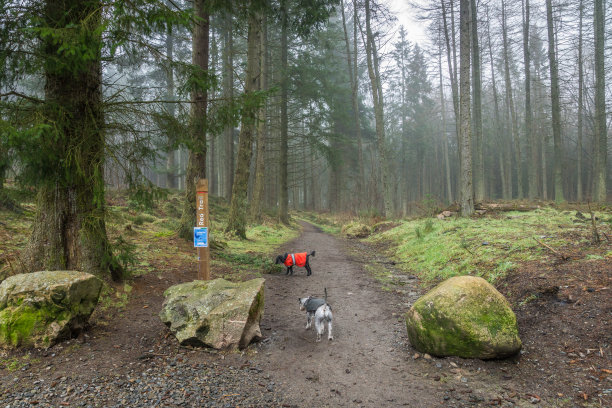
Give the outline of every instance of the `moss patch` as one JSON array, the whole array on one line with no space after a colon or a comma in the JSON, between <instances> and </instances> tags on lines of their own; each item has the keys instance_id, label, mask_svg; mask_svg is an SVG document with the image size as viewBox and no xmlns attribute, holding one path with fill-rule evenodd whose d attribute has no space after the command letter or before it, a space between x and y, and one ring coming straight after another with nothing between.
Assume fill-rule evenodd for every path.
<instances>
[{"instance_id":1,"label":"moss patch","mask_svg":"<svg viewBox=\"0 0 612 408\"><path fill-rule=\"evenodd\" d=\"M409 337L414 347L430 354L442 356L452 355L469 358L490 358L505 357L516 353L521 348L516 319L505 298L483 279L474 277L465 276L450 279L442 283L416 302L406 316L406 324Z\"/></svg>"}]
</instances>

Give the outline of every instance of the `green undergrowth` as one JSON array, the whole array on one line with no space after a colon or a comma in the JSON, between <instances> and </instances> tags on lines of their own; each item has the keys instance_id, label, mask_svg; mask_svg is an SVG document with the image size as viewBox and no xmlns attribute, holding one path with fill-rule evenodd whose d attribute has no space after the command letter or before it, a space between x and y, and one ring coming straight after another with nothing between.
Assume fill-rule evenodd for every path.
<instances>
[{"instance_id":1,"label":"green undergrowth","mask_svg":"<svg viewBox=\"0 0 612 408\"><path fill-rule=\"evenodd\" d=\"M106 228L116 262L126 270L128 283L133 277L152 273L161 278L166 274L176 271L195 270L197 266L197 253L192 242L178 238L177 231L179 227L184 193L175 191L167 192L149 206L143 206L130 199L127 193L108 189L107 194L106 217ZM245 241L224 233L229 211L229 203L221 197L209 196L210 219L209 236L211 247L212 277L223 277L230 280L242 280L276 271L278 266L272 263L276 248L299 235L301 227L295 222L288 226L278 223L275 218L264 214L261 224L248 224ZM20 271L18 253L27 243L36 209L34 203L35 195L29 190L22 191L12 187L7 189L20 205L22 212L0 210L0 281ZM106 285L101 303L108 309L121 310L128 300L129 292L124 291L122 286Z\"/></svg>"},{"instance_id":2,"label":"green undergrowth","mask_svg":"<svg viewBox=\"0 0 612 408\"><path fill-rule=\"evenodd\" d=\"M373 230L375 230L377 225L381 223L382 218L376 214L365 213L357 216L350 213L344 213L334 214L327 212L323 213L300 211L295 213L297 218L312 224L316 226L326 233L334 235L340 235L344 227L350 224L361 224L371 228Z\"/></svg>"},{"instance_id":3,"label":"green undergrowth","mask_svg":"<svg viewBox=\"0 0 612 408\"><path fill-rule=\"evenodd\" d=\"M177 234L181 214L183 193L177 192L168 194L151 209L139 209L129 205L119 205L123 200L115 198L110 213L110 235L114 238L115 255L122 258L131 271L131 275L140 275L154 273L161 277L172 269L185 269L196 268L197 252L192 242L181 239ZM272 257L277 247L299 235L299 225L284 226L273 219L265 216L260 224L248 224L246 234L247 239L243 240L224 232L229 212L229 203L222 198L209 196L209 236L212 272L212 277L222 277L229 280L239 281L276 271Z\"/></svg>"},{"instance_id":4,"label":"green undergrowth","mask_svg":"<svg viewBox=\"0 0 612 408\"><path fill-rule=\"evenodd\" d=\"M588 245L592 236L590 223L577 219L574 211L559 211L549 207L528 212L504 212L477 218L467 218L453 217L442 220L432 218L402 221L395 227L380 233L374 234L365 241L388 248L388 256L396 262L398 267L408 273L415 274L426 282L437 281L454 276L467 274L484 277L490 282L494 282L527 261L545 261L551 253L540 242L558 250L569 250L573 247Z\"/></svg>"}]
</instances>

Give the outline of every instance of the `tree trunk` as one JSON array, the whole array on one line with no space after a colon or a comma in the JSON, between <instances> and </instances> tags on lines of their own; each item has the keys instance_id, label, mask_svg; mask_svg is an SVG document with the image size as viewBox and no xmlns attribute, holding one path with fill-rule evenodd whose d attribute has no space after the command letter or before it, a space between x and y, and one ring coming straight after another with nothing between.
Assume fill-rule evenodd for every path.
<instances>
[{"instance_id":1,"label":"tree trunk","mask_svg":"<svg viewBox=\"0 0 612 408\"><path fill-rule=\"evenodd\" d=\"M387 217L391 216L391 201L387 157L387 151L385 142L384 113L383 99L378 62L377 48L371 28L371 17L370 0L365 0L366 20L366 48L368 72L370 78L373 100L376 126L377 144L380 159L379 160L381 175L383 202L384 207L383 211L383 215Z\"/></svg>"},{"instance_id":2,"label":"tree trunk","mask_svg":"<svg viewBox=\"0 0 612 408\"><path fill-rule=\"evenodd\" d=\"M357 46L356 47L357 35L357 7L356 0L353 0L353 8L354 12L353 23L353 42L354 58L351 60L351 55L344 9L344 1L341 2L342 17L345 41L347 53L347 60L348 72L351 84L351 97L355 130L357 142L358 156L358 167L357 190L361 192L365 184L365 174L363 160L363 152L358 99ZM358 207L361 209L363 205L363 195L359 194L359 198Z\"/></svg>"},{"instance_id":3,"label":"tree trunk","mask_svg":"<svg viewBox=\"0 0 612 408\"><path fill-rule=\"evenodd\" d=\"M444 89L442 69L442 49L441 42L438 40L439 48L439 76L440 98L440 102L442 118L442 137L444 158L446 174L446 190L447 200L450 204L453 202L452 187L451 172L449 159L447 127L446 108L444 93Z\"/></svg>"},{"instance_id":4,"label":"tree trunk","mask_svg":"<svg viewBox=\"0 0 612 408\"><path fill-rule=\"evenodd\" d=\"M289 224L288 205L288 114L287 110L288 106L288 31L288 11L287 0L280 0L281 26L281 48L280 85L281 95L280 105L281 109L280 126L280 177L279 218L282 223Z\"/></svg>"},{"instance_id":5,"label":"tree trunk","mask_svg":"<svg viewBox=\"0 0 612 408\"><path fill-rule=\"evenodd\" d=\"M239 134L238 158L234 181L228 221L226 231L234 234L241 238L246 239L247 209L248 205L247 198L247 193L253 144L253 136L258 109L252 102L242 113L240 136ZM247 98L257 91L258 81L260 74L260 42L262 13L254 7L253 0L250 5L248 24L248 39L247 62L245 84L245 97Z\"/></svg>"},{"instance_id":6,"label":"tree trunk","mask_svg":"<svg viewBox=\"0 0 612 408\"><path fill-rule=\"evenodd\" d=\"M494 105L494 112L495 124L494 128L496 131L499 142L499 149L500 177L502 187L502 196L505 196L508 189L507 185L507 178L505 173L505 169L503 165L503 145L501 123L501 118L499 106L494 65L494 60L492 50L492 39L490 31L490 22L488 5L486 6L488 47L492 82L492 86Z\"/></svg>"},{"instance_id":7,"label":"tree trunk","mask_svg":"<svg viewBox=\"0 0 612 408\"><path fill-rule=\"evenodd\" d=\"M209 183L209 194L219 196L218 175L216 160L217 151L216 140L215 141L216 135L207 132L207 141L208 166L207 175ZM214 34L215 30L213 25L217 24L217 20L213 19L209 28L209 31L213 33L210 45L211 49L210 56L211 61L209 69L210 75L217 75L218 46L216 37ZM211 97L213 100L217 98L215 87L213 87Z\"/></svg>"},{"instance_id":8,"label":"tree trunk","mask_svg":"<svg viewBox=\"0 0 612 408\"><path fill-rule=\"evenodd\" d=\"M168 101L174 101L175 91L174 74L172 65L173 61L174 39L172 27L169 26L166 37L166 54L168 63L166 70L167 96ZM166 167L166 188L172 189L176 189L176 172L175 155L173 135L168 135L169 142L169 146L167 154ZM167 104L168 115L175 116L175 104L171 102Z\"/></svg>"},{"instance_id":9,"label":"tree trunk","mask_svg":"<svg viewBox=\"0 0 612 408\"><path fill-rule=\"evenodd\" d=\"M511 117L512 140L514 143L514 149L517 184L517 197L521 200L523 197L522 171L521 158L521 154L517 115L514 104L510 74L509 61L509 49L507 37L507 24L505 6L505 1L502 1L502 30L503 40L504 66L506 93L508 105ZM507 171L512 171L509 167Z\"/></svg>"},{"instance_id":10,"label":"tree trunk","mask_svg":"<svg viewBox=\"0 0 612 408\"><path fill-rule=\"evenodd\" d=\"M583 200L582 165L582 152L583 148L582 144L583 140L583 107L584 103L583 99L584 81L583 52L583 21L584 9L583 0L580 0L579 11L579 26L578 49L578 96L577 129L577 194L576 199L579 203Z\"/></svg>"},{"instance_id":11,"label":"tree trunk","mask_svg":"<svg viewBox=\"0 0 612 408\"><path fill-rule=\"evenodd\" d=\"M531 91L530 59L529 40L530 18L530 0L523 0L522 4L523 18L523 47L524 61L525 83L525 131L529 157L528 168L528 196L531 201L537 197L537 167L538 163L537 154L537 145L534 133L532 129L532 122Z\"/></svg>"},{"instance_id":12,"label":"tree trunk","mask_svg":"<svg viewBox=\"0 0 612 408\"><path fill-rule=\"evenodd\" d=\"M607 130L606 117L605 94L605 67L604 63L605 53L605 33L604 28L605 20L603 0L594 0L594 25L595 47L595 95L594 140L594 144L597 148L595 157L594 178L594 188L593 201L605 202L607 193L606 177L607 175Z\"/></svg>"},{"instance_id":13,"label":"tree trunk","mask_svg":"<svg viewBox=\"0 0 612 408\"><path fill-rule=\"evenodd\" d=\"M471 14L472 58L473 98L473 107L474 141L475 158L474 163L474 188L475 200L479 202L483 201L485 192L484 189L484 166L483 143L481 90L481 67L479 43L478 38L477 11L476 0L470 0Z\"/></svg>"},{"instance_id":14,"label":"tree trunk","mask_svg":"<svg viewBox=\"0 0 612 408\"><path fill-rule=\"evenodd\" d=\"M188 159L185 182L185 196L178 234L183 238L188 240L192 239L196 214L195 203L196 193L195 189L197 181L206 177L206 134L208 94L206 89L195 89L191 95L191 144ZM208 71L209 45L209 16L206 10L206 0L194 0L194 13L196 20L194 27L192 50L192 63L204 73Z\"/></svg>"},{"instance_id":15,"label":"tree trunk","mask_svg":"<svg viewBox=\"0 0 612 408\"><path fill-rule=\"evenodd\" d=\"M251 205L251 215L255 222L261 222L265 180L265 148L267 141L267 104L264 102L261 106L258 113L257 130L256 164L255 169L255 179L253 191L253 197ZM267 27L265 15L262 19L262 26L259 49L260 53L259 59L260 65L259 69L260 75L257 88L261 91L267 91L267 65L268 63L266 46L267 42Z\"/></svg>"},{"instance_id":16,"label":"tree trunk","mask_svg":"<svg viewBox=\"0 0 612 408\"><path fill-rule=\"evenodd\" d=\"M458 138L459 132L459 101L457 79L457 67L455 51L454 28L454 16L451 8L451 17L453 32L452 36L453 40L451 45L451 38L448 27L445 0L440 0L442 8L442 16L447 55L447 59L453 102L453 109L455 117L456 133ZM451 6L452 8L452 1Z\"/></svg>"},{"instance_id":17,"label":"tree trunk","mask_svg":"<svg viewBox=\"0 0 612 408\"><path fill-rule=\"evenodd\" d=\"M546 0L546 5L548 40L548 53L551 82L552 123L554 150L554 190L555 202L560 203L565 201L563 189L562 167L563 165L563 148L561 138L560 105L558 70L558 63L555 48L555 42L554 25L552 7L552 0Z\"/></svg>"},{"instance_id":18,"label":"tree trunk","mask_svg":"<svg viewBox=\"0 0 612 408\"><path fill-rule=\"evenodd\" d=\"M224 97L228 100L232 100L234 96L233 93L233 38L232 15L226 12L225 21L225 37L223 55L224 70L223 83L223 91ZM230 202L234 176L234 126L227 126L224 132L224 153L225 158L224 167L224 196Z\"/></svg>"},{"instance_id":19,"label":"tree trunk","mask_svg":"<svg viewBox=\"0 0 612 408\"><path fill-rule=\"evenodd\" d=\"M471 134L470 125L470 20L470 0L461 0L460 5L460 139L460 155L461 159L460 184L460 207L462 216L469 216L473 214L474 210L472 175Z\"/></svg>"},{"instance_id":20,"label":"tree trunk","mask_svg":"<svg viewBox=\"0 0 612 408\"><path fill-rule=\"evenodd\" d=\"M40 187L37 199L37 210L30 239L22 254L25 272L41 270L78 270L117 279L122 278L122 269L112 254L105 227L104 160L105 136L103 130L102 92L101 37L93 30L98 30L101 22L101 3L96 1L82 2L76 0L66 1L48 0L45 4L45 25L60 30L68 26L81 26L84 16L88 16L87 29L82 45L88 51L89 58L85 63L81 56L66 56L65 65L52 63L62 54L61 47L63 43L41 38L42 50L48 62L45 66L45 101L48 123L52 125L52 133L41 136L52 139L53 153L58 159L56 176Z\"/></svg>"}]
</instances>

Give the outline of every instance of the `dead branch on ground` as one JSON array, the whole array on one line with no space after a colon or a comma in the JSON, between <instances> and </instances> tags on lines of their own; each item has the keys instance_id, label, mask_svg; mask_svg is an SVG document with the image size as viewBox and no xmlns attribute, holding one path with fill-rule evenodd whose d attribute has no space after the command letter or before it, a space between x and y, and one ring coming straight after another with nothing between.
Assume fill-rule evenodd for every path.
<instances>
[{"instance_id":1,"label":"dead branch on ground","mask_svg":"<svg viewBox=\"0 0 612 408\"><path fill-rule=\"evenodd\" d=\"M555 255L557 256L564 261L566 261L571 258L569 256L558 251L546 244L537 239L538 238L533 237L534 240L539 244L549 250Z\"/></svg>"}]
</instances>

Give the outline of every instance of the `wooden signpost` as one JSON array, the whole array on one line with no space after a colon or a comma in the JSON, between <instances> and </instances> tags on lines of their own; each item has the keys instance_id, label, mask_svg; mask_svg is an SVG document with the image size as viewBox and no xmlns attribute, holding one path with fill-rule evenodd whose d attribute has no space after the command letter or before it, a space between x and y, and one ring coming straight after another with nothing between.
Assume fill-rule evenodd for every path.
<instances>
[{"instance_id":1,"label":"wooden signpost","mask_svg":"<svg viewBox=\"0 0 612 408\"><path fill-rule=\"evenodd\" d=\"M197 247L198 259L198 279L203 280L211 280L210 269L209 234L209 219L208 196L208 179L199 179L196 185L196 226L194 229L194 246Z\"/></svg>"}]
</instances>

